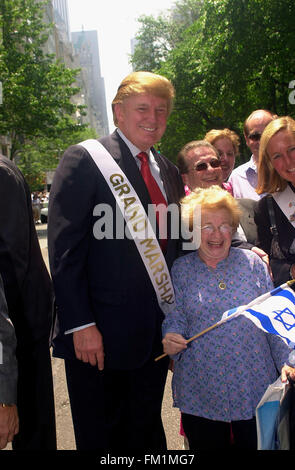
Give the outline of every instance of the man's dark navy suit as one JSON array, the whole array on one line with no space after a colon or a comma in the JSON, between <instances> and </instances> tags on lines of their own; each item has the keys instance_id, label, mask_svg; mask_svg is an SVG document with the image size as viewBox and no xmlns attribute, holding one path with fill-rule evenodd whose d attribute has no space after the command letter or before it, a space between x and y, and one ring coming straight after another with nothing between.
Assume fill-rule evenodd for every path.
<instances>
[{"instance_id":1,"label":"man's dark navy suit","mask_svg":"<svg viewBox=\"0 0 295 470\"><path fill-rule=\"evenodd\" d=\"M154 358L162 353L161 334L161 325L163 317L152 285L134 242L128 239L95 239L93 232L94 225L99 217L92 214L98 204L108 204L115 214L116 206L115 200L107 183L87 151L81 146L73 146L66 151L55 174L50 196L48 234L51 271L55 289L57 308L57 335L54 342L54 355L68 359L67 363L79 362L78 367L86 365L75 359L71 334L65 335L65 331L95 322L103 337L105 356L105 371L97 374L108 376L110 370L121 375L121 394L123 394L127 370L132 374L149 364L155 367ZM112 135L102 138L100 141L117 162L136 191L145 209L151 202L148 192L134 158L116 130ZM160 169L160 173L169 203L178 203L184 195L183 184L176 167L164 157L152 150ZM179 240L169 240L165 257L169 269L179 252ZM167 369L167 361L159 361L158 366L163 380L159 387L164 385ZM113 407L118 398L114 389ZM121 439L125 438L123 429L121 429ZM158 380L156 374L152 373L154 380ZM85 383L81 382L81 387L88 387ZM133 437L140 442L140 436ZM146 442L147 448L153 444ZM139 382L139 387L146 386ZM109 446L107 442L101 446ZM153 380L151 375L149 382Z\"/></svg>"}]
</instances>

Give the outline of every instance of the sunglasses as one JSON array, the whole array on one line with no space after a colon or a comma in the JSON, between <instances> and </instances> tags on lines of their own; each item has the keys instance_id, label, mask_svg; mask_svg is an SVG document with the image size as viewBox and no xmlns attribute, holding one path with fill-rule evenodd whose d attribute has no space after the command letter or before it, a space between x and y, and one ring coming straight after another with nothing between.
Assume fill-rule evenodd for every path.
<instances>
[{"instance_id":1,"label":"sunglasses","mask_svg":"<svg viewBox=\"0 0 295 470\"><path fill-rule=\"evenodd\" d=\"M207 170L209 165L213 168L217 168L221 166L221 161L218 159L212 159L209 163L205 162L201 162L196 164L190 171L194 170L198 172Z\"/></svg>"},{"instance_id":2,"label":"sunglasses","mask_svg":"<svg viewBox=\"0 0 295 470\"><path fill-rule=\"evenodd\" d=\"M249 134L248 138L252 140L253 141L259 141L261 137L261 133L252 133L254 134Z\"/></svg>"}]
</instances>

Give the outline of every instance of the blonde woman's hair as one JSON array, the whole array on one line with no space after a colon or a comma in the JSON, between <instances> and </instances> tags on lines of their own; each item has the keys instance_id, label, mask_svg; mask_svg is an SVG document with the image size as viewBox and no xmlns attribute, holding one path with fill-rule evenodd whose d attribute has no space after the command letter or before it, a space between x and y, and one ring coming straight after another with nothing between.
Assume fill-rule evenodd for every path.
<instances>
[{"instance_id":1,"label":"blonde woman's hair","mask_svg":"<svg viewBox=\"0 0 295 470\"><path fill-rule=\"evenodd\" d=\"M258 173L258 184L256 190L257 194L268 193L273 193L277 191L283 191L287 185L287 181L280 176L274 168L267 150L268 145L272 137L281 131L286 130L295 135L295 120L288 116L283 116L271 121L265 128L261 137L259 150Z\"/></svg>"},{"instance_id":2,"label":"blonde woman's hair","mask_svg":"<svg viewBox=\"0 0 295 470\"><path fill-rule=\"evenodd\" d=\"M217 140L221 138L228 138L231 142L233 146L235 155L236 156L239 154L239 150L240 140L239 136L233 131L227 128L225 128L220 130L218 129L213 129L207 132L205 136L205 140L209 142L210 142L213 146L216 141Z\"/></svg>"},{"instance_id":3,"label":"blonde woman's hair","mask_svg":"<svg viewBox=\"0 0 295 470\"><path fill-rule=\"evenodd\" d=\"M127 98L134 95L147 93L165 99L167 102L168 115L172 112L173 102L175 95L175 90L171 82L166 77L146 71L139 71L137 72L133 72L123 79L112 102L113 119L116 126L118 124L114 109L116 103L122 103Z\"/></svg>"},{"instance_id":4,"label":"blonde woman's hair","mask_svg":"<svg viewBox=\"0 0 295 470\"><path fill-rule=\"evenodd\" d=\"M197 206L201 206L201 211L214 211L224 209L228 211L232 219L233 232L235 231L239 224L241 213L238 203L229 192L223 189L215 185L208 188L197 188L181 200L181 205L182 217L192 231L193 225L193 217Z\"/></svg>"}]
</instances>

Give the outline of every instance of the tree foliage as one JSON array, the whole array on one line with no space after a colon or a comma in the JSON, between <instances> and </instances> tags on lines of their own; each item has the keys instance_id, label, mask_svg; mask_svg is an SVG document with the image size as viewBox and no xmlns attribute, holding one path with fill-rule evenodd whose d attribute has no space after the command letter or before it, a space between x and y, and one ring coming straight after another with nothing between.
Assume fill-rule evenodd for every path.
<instances>
[{"instance_id":1,"label":"tree foliage","mask_svg":"<svg viewBox=\"0 0 295 470\"><path fill-rule=\"evenodd\" d=\"M174 160L179 149L189 140L202 138L209 129L228 127L237 132L242 138L242 129L245 118L255 109L263 108L268 109L279 115L295 115L295 107L289 99L290 91L288 85L295 77L294 30L295 2L291 0L210 0L196 0L184 1L179 0L173 13L166 21L165 38L171 47L153 63L151 57L149 70L161 73L171 79L176 89L176 98L175 107L162 141L161 146L167 156ZM135 51L139 55L139 49L144 47L144 35L145 31L142 27L140 31L141 36ZM168 41L169 30L174 33L178 29L177 40L173 44ZM155 42L160 45L160 38L155 35ZM195 11L195 16L191 17L189 11ZM174 11L181 11L183 15L177 15ZM148 49L153 55L153 48ZM242 153L246 150L242 146Z\"/></svg>"},{"instance_id":2,"label":"tree foliage","mask_svg":"<svg viewBox=\"0 0 295 470\"><path fill-rule=\"evenodd\" d=\"M45 187L46 176L46 171L55 170L63 153L69 146L83 141L90 138L98 138L94 130L90 128L77 128L74 132L70 131L57 138L37 137L34 141L25 143L19 156L17 159L17 163L32 191L39 190Z\"/></svg>"},{"instance_id":3,"label":"tree foliage","mask_svg":"<svg viewBox=\"0 0 295 470\"><path fill-rule=\"evenodd\" d=\"M0 13L0 31L2 31L2 41L0 41L0 80L3 85L3 103L0 107L0 134L9 136L12 144L12 159L23 149L24 145L41 138L48 139L60 138L65 133L76 130L77 126L73 116L77 108L71 101L71 97L77 93L78 89L74 86L77 70L66 68L64 64L57 61L54 56L44 52L44 46L48 38L50 27L44 20L44 13L48 1L22 0L1 0Z\"/></svg>"},{"instance_id":4,"label":"tree foliage","mask_svg":"<svg viewBox=\"0 0 295 470\"><path fill-rule=\"evenodd\" d=\"M161 14L156 18L152 15L143 15L137 19L140 24L139 32L136 35L136 40L134 52L130 59L134 70L157 70L169 56L169 54L181 40L182 34L193 22L197 20L200 15L202 0L182 0L175 3L173 9Z\"/></svg>"}]
</instances>

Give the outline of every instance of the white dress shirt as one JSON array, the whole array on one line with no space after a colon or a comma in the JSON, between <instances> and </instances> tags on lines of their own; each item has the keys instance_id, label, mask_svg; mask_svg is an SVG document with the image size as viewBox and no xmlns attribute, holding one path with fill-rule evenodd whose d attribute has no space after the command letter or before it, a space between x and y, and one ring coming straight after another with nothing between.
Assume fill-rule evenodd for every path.
<instances>
[{"instance_id":1,"label":"white dress shirt","mask_svg":"<svg viewBox=\"0 0 295 470\"><path fill-rule=\"evenodd\" d=\"M258 179L257 167L252 154L250 160L234 169L231 174L228 181L232 185L233 193L234 198L246 198L251 199L258 200L266 194L257 195L256 190Z\"/></svg>"}]
</instances>

